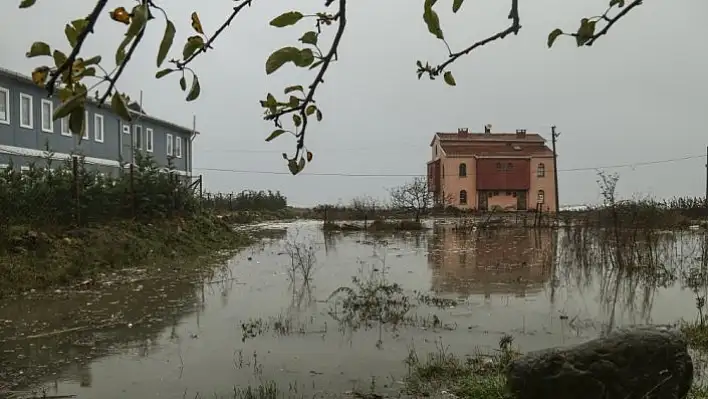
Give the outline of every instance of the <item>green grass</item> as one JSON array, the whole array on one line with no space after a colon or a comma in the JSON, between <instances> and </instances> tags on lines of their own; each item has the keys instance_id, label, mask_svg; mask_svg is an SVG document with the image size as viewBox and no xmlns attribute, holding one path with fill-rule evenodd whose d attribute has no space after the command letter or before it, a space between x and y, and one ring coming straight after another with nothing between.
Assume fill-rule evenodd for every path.
<instances>
[{"instance_id":1,"label":"green grass","mask_svg":"<svg viewBox=\"0 0 708 399\"><path fill-rule=\"evenodd\" d=\"M0 231L0 286L0 296L21 292L31 289L43 289L70 285L95 277L98 273L114 271L128 267L144 267L157 269L163 266L178 264L190 264L190 259L249 244L252 239L243 233L235 232L230 225L211 215L201 215L196 217L168 219L147 223L128 221L91 225L79 228L59 227L35 229L25 226L13 226Z\"/></svg>"}]
</instances>

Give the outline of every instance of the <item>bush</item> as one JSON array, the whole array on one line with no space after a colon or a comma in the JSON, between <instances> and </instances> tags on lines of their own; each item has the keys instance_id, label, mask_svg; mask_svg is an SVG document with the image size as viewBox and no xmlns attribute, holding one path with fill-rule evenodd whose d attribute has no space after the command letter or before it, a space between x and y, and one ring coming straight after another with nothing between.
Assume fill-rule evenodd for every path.
<instances>
[{"instance_id":1,"label":"bush","mask_svg":"<svg viewBox=\"0 0 708 399\"><path fill-rule=\"evenodd\" d=\"M86 167L83 157L76 157L76 165L71 159L54 167L49 160L46 167L31 165L28 171L19 172L10 166L0 172L0 223L7 225L25 224L39 226L82 224L132 218L149 221L173 216L194 214L199 208L199 203L192 190L175 173L167 173L148 157L139 157L134 167L117 171L115 175L107 175Z\"/></svg>"},{"instance_id":2,"label":"bush","mask_svg":"<svg viewBox=\"0 0 708 399\"><path fill-rule=\"evenodd\" d=\"M279 211L287 208L287 198L278 191L274 192L270 190L264 191L245 190L237 194L230 193L230 194L217 193L213 194L206 194L204 201L204 206L218 211L241 211L245 210L268 211Z\"/></svg>"}]
</instances>

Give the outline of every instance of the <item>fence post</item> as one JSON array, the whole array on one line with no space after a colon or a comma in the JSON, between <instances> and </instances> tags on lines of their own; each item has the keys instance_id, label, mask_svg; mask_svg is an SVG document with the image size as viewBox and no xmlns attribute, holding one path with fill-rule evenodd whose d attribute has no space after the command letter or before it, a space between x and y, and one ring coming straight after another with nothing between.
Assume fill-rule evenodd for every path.
<instances>
[{"instance_id":1,"label":"fence post","mask_svg":"<svg viewBox=\"0 0 708 399\"><path fill-rule=\"evenodd\" d=\"M74 186L75 204L75 221L78 227L81 223L80 212L81 214L80 207L80 194L81 192L80 187L78 165L78 159L75 155L72 158L72 173Z\"/></svg>"},{"instance_id":2,"label":"fence post","mask_svg":"<svg viewBox=\"0 0 708 399\"><path fill-rule=\"evenodd\" d=\"M135 203L134 182L134 164L132 163L130 164L129 175L129 185L130 191L131 213L131 217L135 218Z\"/></svg>"}]
</instances>

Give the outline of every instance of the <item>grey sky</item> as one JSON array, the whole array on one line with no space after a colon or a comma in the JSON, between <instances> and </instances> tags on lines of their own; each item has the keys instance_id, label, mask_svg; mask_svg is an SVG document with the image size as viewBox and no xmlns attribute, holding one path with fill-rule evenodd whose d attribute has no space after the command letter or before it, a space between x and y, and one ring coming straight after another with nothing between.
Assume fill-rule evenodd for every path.
<instances>
[{"instance_id":1,"label":"grey sky","mask_svg":"<svg viewBox=\"0 0 708 399\"><path fill-rule=\"evenodd\" d=\"M435 131L453 131L462 126L478 132L489 122L495 131L525 128L548 137L550 126L555 124L562 133L559 143L559 169L563 170L671 159L703 154L708 144L706 106L708 98L708 57L703 49L708 30L703 22L708 5L704 0L652 0L634 10L591 48L576 48L571 38L560 38L552 50L545 48L547 34L554 28L575 29L581 17L601 14L607 0L520 0L522 28L519 36L505 39L459 60L452 68L458 84L455 88L415 77L415 60L443 61L446 56L444 45L429 34L422 21L422 0L358 0L350 5L348 28L341 47L340 60L332 66L318 97L325 120L310 127L307 144L316 157L305 173L423 174L430 155L429 143ZM202 83L202 95L195 103L186 103L174 77L155 80L155 55L164 27L161 21L152 25L118 86L135 99L142 88L146 112L191 127L192 115L197 114L197 127L203 134L195 141L195 172L204 174L208 190L274 189L283 191L295 206L342 201L361 195L386 198L386 188L405 182L406 177L345 177L235 173L206 171L199 168L288 172L280 153L294 149L294 142L284 136L270 144L263 141L273 127L263 120L258 102L269 91L280 94L286 85L310 83L312 74L288 66L267 78L263 66L270 51L296 41L310 27L306 21L293 28L275 29L267 21L296 4L305 14L320 10L323 0L257 0L215 44L215 49L193 63ZM62 26L69 20L88 14L94 2L86 0L39 1L30 10L18 10L19 0L7 0L0 16L3 32L12 34L0 42L3 66L27 74L42 61L23 57L33 40L42 40L68 48ZM621 175L618 188L621 195L650 194L659 197L704 194L705 158L615 170ZM507 3L500 0L468 0L458 16L449 12L451 1L441 0L439 6L443 29L454 51L506 26ZM206 31L213 32L234 5L229 0L192 1L162 1L179 30L173 51L177 54L189 34L189 15L196 6ZM599 201L595 171L563 171L559 174L562 205ZM104 17L85 48L87 55L101 54L109 68L124 28ZM110 0L109 8L133 3Z\"/></svg>"}]
</instances>

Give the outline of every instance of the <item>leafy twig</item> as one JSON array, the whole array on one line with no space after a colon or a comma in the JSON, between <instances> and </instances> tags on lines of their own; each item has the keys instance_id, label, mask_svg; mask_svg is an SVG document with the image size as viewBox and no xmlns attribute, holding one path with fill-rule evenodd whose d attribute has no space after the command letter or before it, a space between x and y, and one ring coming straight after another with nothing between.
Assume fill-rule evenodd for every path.
<instances>
[{"instance_id":1,"label":"leafy twig","mask_svg":"<svg viewBox=\"0 0 708 399\"><path fill-rule=\"evenodd\" d=\"M450 52L449 59L443 63L434 68L432 72L432 76L437 76L447 67L461 57L468 54L477 48L497 40L503 39L512 32L515 36L521 28L518 7L518 0L511 0L510 12L507 18L512 20L511 25L506 29L473 44L461 51L454 53Z\"/></svg>"},{"instance_id":2,"label":"leafy twig","mask_svg":"<svg viewBox=\"0 0 708 399\"><path fill-rule=\"evenodd\" d=\"M634 8L642 4L643 4L643 0L634 0L629 4L613 18L609 18L607 15L609 9L602 15L602 19L607 20L607 25L602 29L591 37L586 44L588 46L592 46L594 42L602 36L608 33L609 29L618 21Z\"/></svg>"},{"instance_id":3,"label":"leafy twig","mask_svg":"<svg viewBox=\"0 0 708 399\"><path fill-rule=\"evenodd\" d=\"M182 61L176 62L175 65L179 70L183 69L191 62L200 54L206 52L206 49L212 48L212 44L219 36L232 22L235 18L246 6L250 6L254 0L245 0L244 2L234 7L232 12L222 25L217 29L211 37L207 40L205 44L193 53L186 59Z\"/></svg>"},{"instance_id":4,"label":"leafy twig","mask_svg":"<svg viewBox=\"0 0 708 399\"><path fill-rule=\"evenodd\" d=\"M304 100L298 106L287 108L278 112L266 115L264 119L275 121L277 125L279 118L287 114L298 112L302 120L302 123L299 132L294 135L298 138L294 159L297 159L304 147L304 142L308 120L307 109L309 104L314 103L314 96L318 87L324 80L325 73L337 54L340 43L344 33L347 21L346 12L346 5L347 0L337 0L339 4L339 11L331 18L338 21L338 27L329 52L322 58L322 63L318 72L313 82L308 88L308 92ZM325 7L330 5L336 0L326 0Z\"/></svg>"},{"instance_id":5,"label":"leafy twig","mask_svg":"<svg viewBox=\"0 0 708 399\"><path fill-rule=\"evenodd\" d=\"M61 66L59 66L55 72L53 72L51 77L45 86L48 92L49 96L53 96L57 79L65 72L71 68L80 52L85 41L89 33L92 33L97 20L103 10L107 4L108 0L98 0L92 11L86 19L88 23L85 29L78 35L76 44L73 48L71 53Z\"/></svg>"}]
</instances>

